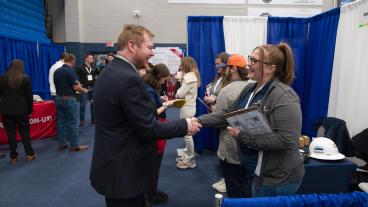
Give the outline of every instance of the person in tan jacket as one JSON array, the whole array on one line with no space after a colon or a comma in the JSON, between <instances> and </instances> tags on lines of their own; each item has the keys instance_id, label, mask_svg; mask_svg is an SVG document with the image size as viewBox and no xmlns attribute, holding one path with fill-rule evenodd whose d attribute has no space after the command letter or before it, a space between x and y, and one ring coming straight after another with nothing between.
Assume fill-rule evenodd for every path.
<instances>
[{"instance_id":1,"label":"person in tan jacket","mask_svg":"<svg viewBox=\"0 0 368 207\"><path fill-rule=\"evenodd\" d=\"M181 64L183 76L181 83L181 87L177 90L176 98L186 99L184 106L180 110L180 118L191 118L195 116L196 110L196 101L198 88L200 85L200 78L198 69L195 61L192 57L188 56L182 59ZM195 158L193 137L189 134L184 137L186 147L186 151L184 151L184 156L177 158L177 167L180 169L196 168Z\"/></svg>"}]
</instances>

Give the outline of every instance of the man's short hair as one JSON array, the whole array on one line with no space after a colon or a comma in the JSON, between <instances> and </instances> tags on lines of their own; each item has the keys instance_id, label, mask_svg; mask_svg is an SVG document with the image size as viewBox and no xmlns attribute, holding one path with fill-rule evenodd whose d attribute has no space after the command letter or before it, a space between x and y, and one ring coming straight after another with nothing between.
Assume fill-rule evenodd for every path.
<instances>
[{"instance_id":1,"label":"man's short hair","mask_svg":"<svg viewBox=\"0 0 368 207\"><path fill-rule=\"evenodd\" d=\"M64 60L65 58L65 57L69 54L65 52L61 54L60 59L60 60Z\"/></svg>"},{"instance_id":2,"label":"man's short hair","mask_svg":"<svg viewBox=\"0 0 368 207\"><path fill-rule=\"evenodd\" d=\"M113 58L114 54L110 52L110 53L107 54L107 56L112 56Z\"/></svg>"},{"instance_id":3,"label":"man's short hair","mask_svg":"<svg viewBox=\"0 0 368 207\"><path fill-rule=\"evenodd\" d=\"M95 57L94 56L92 53L89 52L85 54L84 59L84 60L89 56Z\"/></svg>"},{"instance_id":4,"label":"man's short hair","mask_svg":"<svg viewBox=\"0 0 368 207\"><path fill-rule=\"evenodd\" d=\"M117 43L118 50L122 50L122 49L126 48L127 45L129 40L131 40L133 41L139 46L143 43L144 39L144 35L146 32L149 36L154 37L154 35L151 31L144 27L140 25L130 24L126 25L125 25L122 32L120 33L118 38Z\"/></svg>"},{"instance_id":5,"label":"man's short hair","mask_svg":"<svg viewBox=\"0 0 368 207\"><path fill-rule=\"evenodd\" d=\"M75 62L76 58L73 54L68 53L64 59L64 62L71 63Z\"/></svg>"}]
</instances>

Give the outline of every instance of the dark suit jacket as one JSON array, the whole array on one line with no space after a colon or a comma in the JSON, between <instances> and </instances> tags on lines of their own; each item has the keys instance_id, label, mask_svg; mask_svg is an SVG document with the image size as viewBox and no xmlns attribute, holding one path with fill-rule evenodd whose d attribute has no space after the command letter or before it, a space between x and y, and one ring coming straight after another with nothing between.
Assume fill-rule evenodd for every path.
<instances>
[{"instance_id":1,"label":"dark suit jacket","mask_svg":"<svg viewBox=\"0 0 368 207\"><path fill-rule=\"evenodd\" d=\"M150 103L150 97L147 92L144 84L137 73L131 65L122 59L118 58L114 58L107 66L96 81L94 98L95 102L95 139L90 178L91 184L98 192L106 197L115 199L130 198L146 193L152 184L153 174L153 164L152 157L154 152L153 147L156 138L169 138L183 136L187 133L187 125L185 120L181 120L174 122L159 123L155 118L154 114L154 110Z\"/></svg>"},{"instance_id":2,"label":"dark suit jacket","mask_svg":"<svg viewBox=\"0 0 368 207\"><path fill-rule=\"evenodd\" d=\"M32 85L30 80L28 76L26 75L23 76L21 87L18 89L12 89L9 84L9 79L8 75L4 74L0 76L0 95L1 99L0 104L0 113L4 115L23 115L32 114L33 110L33 98Z\"/></svg>"}]
</instances>

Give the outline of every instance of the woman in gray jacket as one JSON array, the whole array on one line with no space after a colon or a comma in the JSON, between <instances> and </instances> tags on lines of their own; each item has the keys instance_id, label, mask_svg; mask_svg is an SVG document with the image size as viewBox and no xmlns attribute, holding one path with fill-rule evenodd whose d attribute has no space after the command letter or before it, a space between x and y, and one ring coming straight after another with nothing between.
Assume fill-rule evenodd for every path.
<instances>
[{"instance_id":1,"label":"woman in gray jacket","mask_svg":"<svg viewBox=\"0 0 368 207\"><path fill-rule=\"evenodd\" d=\"M278 45L264 45L257 47L249 58L249 66L248 77L258 82L248 85L243 89L238 98L231 106L224 110L201 116L197 119L204 127L213 126L219 126L228 125L223 115L224 113L253 106L258 106L269 122L273 132L260 135L254 135L250 134L246 131L235 128L228 128L230 133L240 141L241 153L241 160L243 164L245 177L245 185L251 192L253 197L259 197L294 194L298 189L303 178L304 174L304 166L298 150L298 142L301 132L302 120L302 116L299 97L290 86L294 78L294 64L291 48L286 44L283 43Z\"/></svg>"}]
</instances>

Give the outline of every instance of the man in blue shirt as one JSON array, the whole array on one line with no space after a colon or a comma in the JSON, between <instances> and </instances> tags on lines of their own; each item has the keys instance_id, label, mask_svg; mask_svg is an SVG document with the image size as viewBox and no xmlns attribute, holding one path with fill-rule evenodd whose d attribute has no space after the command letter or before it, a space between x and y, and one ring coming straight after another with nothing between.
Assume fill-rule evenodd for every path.
<instances>
[{"instance_id":1,"label":"man in blue shirt","mask_svg":"<svg viewBox=\"0 0 368 207\"><path fill-rule=\"evenodd\" d=\"M67 139L69 139L70 143L70 151L80 151L88 149L88 146L84 145L79 145L79 136L78 132L79 126L79 110L78 103L74 95L74 91L87 94L88 90L82 87L75 72L72 67L74 66L76 58L73 54L68 54L64 60L64 65L60 68L54 73L54 81L57 95L55 101L56 101L57 115L57 127L58 131L57 136L59 143L59 149L63 150L68 148Z\"/></svg>"}]
</instances>

